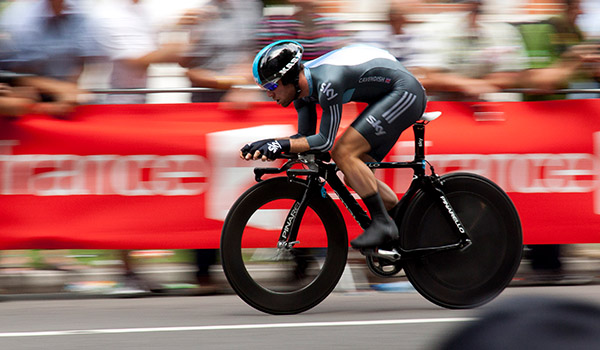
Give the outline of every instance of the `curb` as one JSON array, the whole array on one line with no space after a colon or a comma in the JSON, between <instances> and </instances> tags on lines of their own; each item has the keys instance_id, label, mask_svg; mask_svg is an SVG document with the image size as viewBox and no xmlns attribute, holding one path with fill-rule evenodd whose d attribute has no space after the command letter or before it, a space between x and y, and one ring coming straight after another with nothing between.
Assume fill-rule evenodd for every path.
<instances>
[{"instance_id":1,"label":"curb","mask_svg":"<svg viewBox=\"0 0 600 350\"><path fill-rule=\"evenodd\" d=\"M122 270L117 268L108 269L91 268L83 271L6 269L0 272L0 294L7 295L73 294L102 295L119 295L112 292L123 283ZM600 259L594 258L572 257L563 259L564 275L541 275L532 270L527 261L523 260L515 277L509 286L513 287L551 285L600 284ZM195 270L193 265L155 265L138 270L137 274L150 285L161 286L160 292L142 293L138 290L128 294L200 295L197 284L191 283L195 278ZM406 277L401 270L399 275L389 278L384 278L373 275L362 261L352 256L334 292L348 292L372 290L389 291L415 291L406 285ZM220 266L214 266L211 270L215 286L211 289L214 294L233 293Z\"/></svg>"}]
</instances>

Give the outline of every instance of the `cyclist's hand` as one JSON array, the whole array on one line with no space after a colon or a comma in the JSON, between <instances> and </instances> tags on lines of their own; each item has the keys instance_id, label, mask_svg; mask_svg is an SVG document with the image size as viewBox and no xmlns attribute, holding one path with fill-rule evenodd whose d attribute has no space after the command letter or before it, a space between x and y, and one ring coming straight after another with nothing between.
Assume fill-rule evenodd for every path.
<instances>
[{"instance_id":1,"label":"cyclist's hand","mask_svg":"<svg viewBox=\"0 0 600 350\"><path fill-rule=\"evenodd\" d=\"M290 140L276 140L272 139L260 147L254 155L254 159L262 159L263 161L268 160L273 160L277 159L279 155L290 151ZM257 153L259 153L257 158Z\"/></svg>"},{"instance_id":2,"label":"cyclist's hand","mask_svg":"<svg viewBox=\"0 0 600 350\"><path fill-rule=\"evenodd\" d=\"M267 139L258 141L246 144L245 146L240 149L240 154L241 158L248 160L253 159L253 157L257 150L262 146L273 139Z\"/></svg>"},{"instance_id":3,"label":"cyclist's hand","mask_svg":"<svg viewBox=\"0 0 600 350\"><path fill-rule=\"evenodd\" d=\"M290 140L284 140L266 139L268 140L263 140L252 143L245 146L241 149L241 154L243 158L248 160L253 159L255 160L260 159L264 161L269 160L275 160L280 155L285 152L289 152L290 148Z\"/></svg>"}]
</instances>

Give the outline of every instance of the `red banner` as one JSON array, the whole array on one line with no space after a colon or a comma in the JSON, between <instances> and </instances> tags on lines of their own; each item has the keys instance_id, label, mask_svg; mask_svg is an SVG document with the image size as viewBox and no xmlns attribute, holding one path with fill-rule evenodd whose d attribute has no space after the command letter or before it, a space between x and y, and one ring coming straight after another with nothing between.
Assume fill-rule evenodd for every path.
<instances>
[{"instance_id":1,"label":"red banner","mask_svg":"<svg viewBox=\"0 0 600 350\"><path fill-rule=\"evenodd\" d=\"M251 168L265 164L240 160L237 152L244 143L258 139L295 133L296 117L293 108L284 109L272 103L257 103L249 110L232 110L216 104L81 106L71 120L59 120L44 116L29 116L19 121L0 121L0 249L58 248L133 249L218 247L222 223L232 202L254 182ZM438 172L471 171L491 178L507 191L517 206L523 224L525 243L600 243L600 119L598 115L600 99L543 102L493 103L430 102L427 109L443 111L443 116L426 127L427 156ZM399 194L403 193L412 177L406 170L386 170L378 174ZM407 160L412 158L414 136L408 129L386 160ZM342 128L347 128L362 106L351 104L344 106ZM341 205L352 237L360 233L358 226Z\"/></svg>"}]
</instances>

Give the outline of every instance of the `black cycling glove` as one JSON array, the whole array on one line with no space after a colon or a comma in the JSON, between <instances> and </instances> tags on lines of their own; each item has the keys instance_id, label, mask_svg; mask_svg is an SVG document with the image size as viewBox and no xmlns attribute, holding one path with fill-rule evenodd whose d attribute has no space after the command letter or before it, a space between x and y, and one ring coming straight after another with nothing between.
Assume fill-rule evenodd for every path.
<instances>
[{"instance_id":1,"label":"black cycling glove","mask_svg":"<svg viewBox=\"0 0 600 350\"><path fill-rule=\"evenodd\" d=\"M250 144L245 145L241 150L243 155L251 154L253 156L257 150L261 156L266 156L268 160L273 160L283 153L290 152L290 141L286 139L283 140L267 139L254 142Z\"/></svg>"},{"instance_id":2,"label":"black cycling glove","mask_svg":"<svg viewBox=\"0 0 600 350\"><path fill-rule=\"evenodd\" d=\"M256 141L252 143L247 144L241 148L242 155L245 157L247 154L251 154L253 156L256 151L260 147L271 140L273 139L266 139L264 140Z\"/></svg>"}]
</instances>

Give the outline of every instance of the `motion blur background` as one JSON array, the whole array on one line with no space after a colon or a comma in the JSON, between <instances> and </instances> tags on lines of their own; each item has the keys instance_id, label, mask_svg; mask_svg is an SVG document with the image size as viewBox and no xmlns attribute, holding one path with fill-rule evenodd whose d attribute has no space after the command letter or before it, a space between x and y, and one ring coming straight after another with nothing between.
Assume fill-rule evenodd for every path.
<instances>
[{"instance_id":1,"label":"motion blur background","mask_svg":"<svg viewBox=\"0 0 600 350\"><path fill-rule=\"evenodd\" d=\"M389 15L391 3L385 0L332 0L330 1L297 1L315 3L318 13L333 20L341 41L352 42L363 41L367 38L376 38L368 41L382 41L384 36L389 32ZM417 32L424 36L434 35L440 32L440 28L448 29L447 23L459 23L465 19L465 2L460 0L452 1L417 0L407 2L409 6L401 8L406 9L406 27ZM483 0L483 20L493 22L504 22L515 23L544 21L563 12L563 0ZM207 1L177 0L167 2L159 0L144 0L151 12L152 23L160 32L160 40L186 42L189 38L189 31L174 26L186 11L207 3ZM149 71L148 87L156 89L190 87L190 81L185 76L185 69L175 63L169 64L152 64ZM577 23L591 41L600 39L600 2L592 0L581 0L582 14L578 16ZM262 13L267 16L292 15L298 8L294 1L276 0L264 0ZM82 87L92 89L110 88L109 83L103 80L107 75L92 71L83 75L80 81ZM161 103L190 102L190 93L173 94L157 94L148 95L148 103ZM80 0L89 6L104 2L121 0L107 0L89 1ZM505 33L497 33L500 37Z\"/></svg>"},{"instance_id":2,"label":"motion blur background","mask_svg":"<svg viewBox=\"0 0 600 350\"><path fill-rule=\"evenodd\" d=\"M48 72L70 60L82 58L81 70L65 79L86 94L85 104L222 102L243 110L251 102L267 99L254 88L250 73L250 63L255 53L268 42L284 38L299 40L306 48L306 60L346 44L359 42L385 47L409 67L442 68L452 73L475 79L494 72L543 68L561 60L568 48L556 53L548 45L571 47L577 43L596 43L600 38L600 1L530 0L437 1L427 0L386 1L382 0L274 0L270 1L126 0L6 0L0 2L1 25L0 50L2 70L36 74L62 80ZM198 251L178 250L125 251L83 250L8 250L0 253L0 276L5 275L3 287L15 291L40 291L44 286L27 286L28 274L49 271L67 274L101 268L123 269L129 278L146 266L184 266L183 273L192 273L196 267L202 270L215 263L215 258ZM48 33L33 26L36 16L53 17L49 6L60 6L62 13L80 13L86 21L86 35L76 36L58 32L56 41L41 39ZM473 93L428 89L431 100L525 101L533 98L517 90L508 92L484 90ZM526 24L546 24L549 19L565 16L565 4L579 4L575 22L566 30L577 38L552 34L542 45ZM58 287L53 284L48 289L83 291L111 290L123 284L117 273L73 283L74 279L62 276ZM597 70L584 68L553 87L558 88L598 88ZM466 25L474 12L482 28L494 28L489 36L477 42L480 35ZM587 94L561 94L543 98L597 98L599 92L592 90ZM188 288L182 282L188 278L172 274L173 288ZM589 257L599 257L594 244L580 248ZM152 286L138 283L130 287L129 292L148 291ZM202 274L194 281L201 285L209 283ZM64 62L56 53L63 46ZM466 38L467 44L458 45L458 38ZM134 89L132 94L123 94L126 89ZM203 267L195 262L206 260ZM63 14L55 16L59 22ZM32 39L19 41L14 38Z\"/></svg>"}]
</instances>

